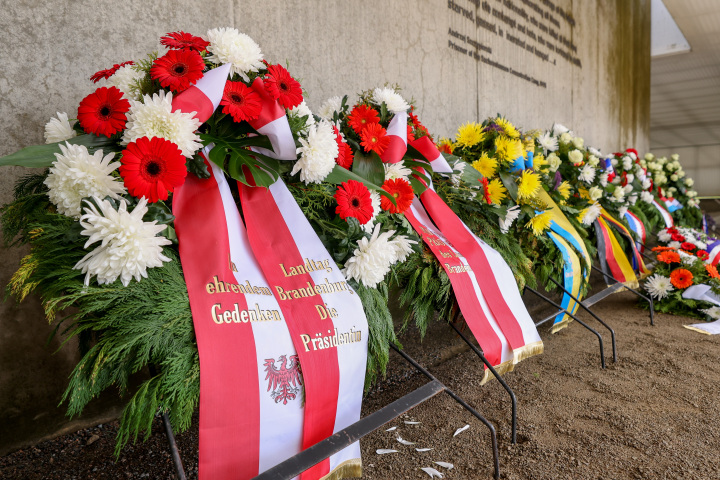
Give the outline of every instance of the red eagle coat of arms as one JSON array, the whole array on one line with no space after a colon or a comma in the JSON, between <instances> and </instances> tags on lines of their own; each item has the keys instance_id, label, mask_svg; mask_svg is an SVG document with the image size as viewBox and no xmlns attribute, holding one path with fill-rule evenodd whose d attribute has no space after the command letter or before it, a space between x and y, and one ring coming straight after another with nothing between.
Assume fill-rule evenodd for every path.
<instances>
[{"instance_id":1,"label":"red eagle coat of arms","mask_svg":"<svg viewBox=\"0 0 720 480\"><path fill-rule=\"evenodd\" d=\"M299 392L302 390L302 379L298 355L292 355L288 362L286 355L281 355L278 360L280 368L276 368L276 362L274 358L266 359L264 365L267 373L266 378L268 382L268 387L267 391L271 391L271 395L276 404L282 401L285 406L289 400L294 400Z\"/></svg>"}]
</instances>

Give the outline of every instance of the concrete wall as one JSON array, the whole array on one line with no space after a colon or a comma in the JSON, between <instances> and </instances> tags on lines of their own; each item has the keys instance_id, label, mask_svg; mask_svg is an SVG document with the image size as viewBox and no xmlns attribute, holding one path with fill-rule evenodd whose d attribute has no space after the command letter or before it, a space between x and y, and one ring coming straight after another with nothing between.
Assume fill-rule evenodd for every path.
<instances>
[{"instance_id":1,"label":"concrete wall","mask_svg":"<svg viewBox=\"0 0 720 480\"><path fill-rule=\"evenodd\" d=\"M720 170L718 167L720 164L720 144L708 145L688 146L673 148L652 149L654 155L670 157L671 154L676 153L680 156L679 161L690 178L694 179L695 183L693 188L698 192L699 196L720 196Z\"/></svg>"},{"instance_id":2,"label":"concrete wall","mask_svg":"<svg viewBox=\"0 0 720 480\"><path fill-rule=\"evenodd\" d=\"M575 129L588 143L608 151L633 145L642 151L647 149L649 102L649 0L599 0L595 1L553 0L365 0L361 2L274 0L255 2L236 0L188 1L46 1L4 2L0 14L0 42L6 51L0 77L0 156L42 141L43 124L58 110L74 115L78 102L94 88L87 78L96 71L160 48L157 39L167 31L184 30L198 35L215 26L235 26L257 40L270 61L289 61L290 68L310 94L309 105L316 109L328 96L354 93L386 83L400 83L406 97L415 99L421 119L436 135L452 135L459 124L501 113L523 128L549 128L555 120ZM0 449L0 454L52 433L117 413L111 399L98 403L80 423L68 424L57 405L68 375L77 358L72 343L53 355L59 341L44 345L51 328L46 324L37 298L31 298L19 307L11 300L0 305ZM0 285L5 286L24 252L18 249L1 249ZM24 172L19 168L5 168L0 179L0 203L9 202L14 181ZM556 51L560 48L578 61L567 60ZM552 4L573 16L561 15Z\"/></svg>"}]
</instances>

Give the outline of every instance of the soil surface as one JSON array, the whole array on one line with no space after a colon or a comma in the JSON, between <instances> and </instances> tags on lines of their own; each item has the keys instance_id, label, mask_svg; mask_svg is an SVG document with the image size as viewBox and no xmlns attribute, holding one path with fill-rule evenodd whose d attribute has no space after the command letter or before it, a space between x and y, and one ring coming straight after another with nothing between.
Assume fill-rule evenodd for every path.
<instances>
[{"instance_id":1,"label":"soil surface","mask_svg":"<svg viewBox=\"0 0 720 480\"><path fill-rule=\"evenodd\" d=\"M406 351L496 426L499 444L501 479L720 479L720 361L720 336L706 336L681 327L698 320L659 314L655 318L656 326L650 326L648 312L637 308L634 295L627 292L611 296L593 309L615 329L619 362L613 364L610 334L586 313L579 317L601 333L604 339L607 368L601 369L597 338L576 322L555 335L541 327L546 353L521 362L505 379L518 398L518 444L511 444L510 398L495 380L481 387L482 364L448 325L435 324L421 343L417 332L410 330L401 337ZM361 440L365 479L430 479L421 467L434 467L448 479L491 479L494 471L488 429L447 395L441 394ZM149 441L128 446L116 462L113 455L117 422L87 429L0 457L0 479L172 479L173 469L161 423L157 420ZM425 379L394 353L387 379L370 392L364 401L365 416L425 383ZM188 478L197 478L197 420L194 429L177 436ZM453 470L436 465L434 461L453 463ZM377 449L393 449L399 452L379 455ZM402 445L395 439L399 436L415 445ZM469 428L454 436L453 432L467 424ZM421 453L415 448L433 448Z\"/></svg>"}]
</instances>

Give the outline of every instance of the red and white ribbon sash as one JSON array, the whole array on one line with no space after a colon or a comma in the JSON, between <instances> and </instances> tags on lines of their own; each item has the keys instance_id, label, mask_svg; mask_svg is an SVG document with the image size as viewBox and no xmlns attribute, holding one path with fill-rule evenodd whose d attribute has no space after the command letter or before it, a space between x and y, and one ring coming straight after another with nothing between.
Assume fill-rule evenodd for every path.
<instances>
[{"instance_id":1,"label":"red and white ribbon sash","mask_svg":"<svg viewBox=\"0 0 720 480\"><path fill-rule=\"evenodd\" d=\"M302 448L306 449L325 438L359 420L367 357L368 326L360 299L348 284L283 182L279 180L268 188L238 185L250 245L265 276L273 287L273 291L285 318L302 367L306 395ZM360 468L360 443L356 443L300 475L302 479L318 479L339 467L354 466Z\"/></svg>"},{"instance_id":2,"label":"red and white ribbon sash","mask_svg":"<svg viewBox=\"0 0 720 480\"><path fill-rule=\"evenodd\" d=\"M477 274L462 255L453 248L431 221L417 196L411 206L405 213L407 219L436 257L441 265L448 275L457 301L466 322L476 338L490 364L502 371L512 370L513 364L513 354L506 339L492 314L478 283ZM483 382L489 379L489 371L486 370Z\"/></svg>"},{"instance_id":3,"label":"red and white ribbon sash","mask_svg":"<svg viewBox=\"0 0 720 480\"><path fill-rule=\"evenodd\" d=\"M253 83L251 87L260 97L262 107L260 115L257 119L248 122L259 133L268 137L273 147L274 152L261 148L254 148L255 151L272 157L281 160L295 160L297 157L295 144L284 109L280 104L269 95L264 86L262 78L257 78Z\"/></svg>"},{"instance_id":4,"label":"red and white ribbon sash","mask_svg":"<svg viewBox=\"0 0 720 480\"><path fill-rule=\"evenodd\" d=\"M661 215L664 221L666 228L670 228L674 226L674 221L670 213L656 201L654 198L652 203Z\"/></svg>"},{"instance_id":5,"label":"red and white ribbon sash","mask_svg":"<svg viewBox=\"0 0 720 480\"><path fill-rule=\"evenodd\" d=\"M223 95L225 85L231 68L231 64L227 63L207 72L195 84L173 98L172 105L172 111L180 110L185 113L195 112L195 117L202 123L206 122L212 115L219 105Z\"/></svg>"},{"instance_id":6,"label":"red and white ribbon sash","mask_svg":"<svg viewBox=\"0 0 720 480\"><path fill-rule=\"evenodd\" d=\"M646 230L644 225L642 221L633 213L628 210L625 214L625 218L626 218L632 230L640 236L640 241L636 243L638 249L642 254L645 250L646 236Z\"/></svg>"},{"instance_id":7,"label":"red and white ribbon sash","mask_svg":"<svg viewBox=\"0 0 720 480\"><path fill-rule=\"evenodd\" d=\"M390 122L386 131L390 140L388 145L380 156L384 163L397 163L401 161L407 149L407 119L408 117L406 112L399 112L394 114Z\"/></svg>"},{"instance_id":8,"label":"red and white ribbon sash","mask_svg":"<svg viewBox=\"0 0 720 480\"><path fill-rule=\"evenodd\" d=\"M431 165L433 172L438 173L451 173L454 171L447 162L442 154L437 148L429 137L425 136L410 142L410 145L416 149Z\"/></svg>"}]
</instances>

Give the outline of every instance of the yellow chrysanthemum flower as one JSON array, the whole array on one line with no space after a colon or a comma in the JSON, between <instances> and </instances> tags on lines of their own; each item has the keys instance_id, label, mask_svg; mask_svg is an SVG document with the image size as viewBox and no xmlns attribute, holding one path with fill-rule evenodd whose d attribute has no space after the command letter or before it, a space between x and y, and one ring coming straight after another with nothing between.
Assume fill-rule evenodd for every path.
<instances>
[{"instance_id":1,"label":"yellow chrysanthemum flower","mask_svg":"<svg viewBox=\"0 0 720 480\"><path fill-rule=\"evenodd\" d=\"M483 141L484 137L484 133L482 131L482 126L474 122L469 122L459 127L455 138L457 146L466 147L471 147Z\"/></svg>"},{"instance_id":2,"label":"yellow chrysanthemum flower","mask_svg":"<svg viewBox=\"0 0 720 480\"><path fill-rule=\"evenodd\" d=\"M493 158L488 156L486 152L483 152L481 156L476 160L471 165L486 178L490 178L494 176L496 172L498 164L497 160Z\"/></svg>"},{"instance_id":3,"label":"yellow chrysanthemum flower","mask_svg":"<svg viewBox=\"0 0 720 480\"><path fill-rule=\"evenodd\" d=\"M529 136L526 136L522 138L523 146L526 152L534 152L535 148L535 139Z\"/></svg>"},{"instance_id":4,"label":"yellow chrysanthemum flower","mask_svg":"<svg viewBox=\"0 0 720 480\"><path fill-rule=\"evenodd\" d=\"M524 170L521 175L518 188L518 196L520 200L530 199L535 195L541 184L540 176L528 170Z\"/></svg>"},{"instance_id":5,"label":"yellow chrysanthemum flower","mask_svg":"<svg viewBox=\"0 0 720 480\"><path fill-rule=\"evenodd\" d=\"M500 179L496 178L489 182L487 188L487 194L491 202L491 203L499 205L506 196L506 189L502 183Z\"/></svg>"},{"instance_id":6,"label":"yellow chrysanthemum flower","mask_svg":"<svg viewBox=\"0 0 720 480\"><path fill-rule=\"evenodd\" d=\"M499 160L507 162L513 161L519 157L525 155L525 151L522 143L520 140L514 139L504 136L498 136L495 140L496 156Z\"/></svg>"},{"instance_id":7,"label":"yellow chrysanthemum flower","mask_svg":"<svg viewBox=\"0 0 720 480\"><path fill-rule=\"evenodd\" d=\"M499 116L495 121L498 126L502 128L504 134L511 138L518 138L520 135L519 131L515 128L513 124L506 119Z\"/></svg>"},{"instance_id":8,"label":"yellow chrysanthemum flower","mask_svg":"<svg viewBox=\"0 0 720 480\"><path fill-rule=\"evenodd\" d=\"M549 165L544 155L540 154L534 156L533 161L533 168L536 172L545 167Z\"/></svg>"},{"instance_id":9,"label":"yellow chrysanthemum flower","mask_svg":"<svg viewBox=\"0 0 720 480\"><path fill-rule=\"evenodd\" d=\"M550 226L552 218L552 215L550 211L546 211L536 215L526 224L526 227L531 228L535 236L538 236L548 229Z\"/></svg>"},{"instance_id":10,"label":"yellow chrysanthemum flower","mask_svg":"<svg viewBox=\"0 0 720 480\"><path fill-rule=\"evenodd\" d=\"M565 181L564 181L558 186L557 190L561 197L566 200L569 198L571 191L571 186L569 182Z\"/></svg>"}]
</instances>

